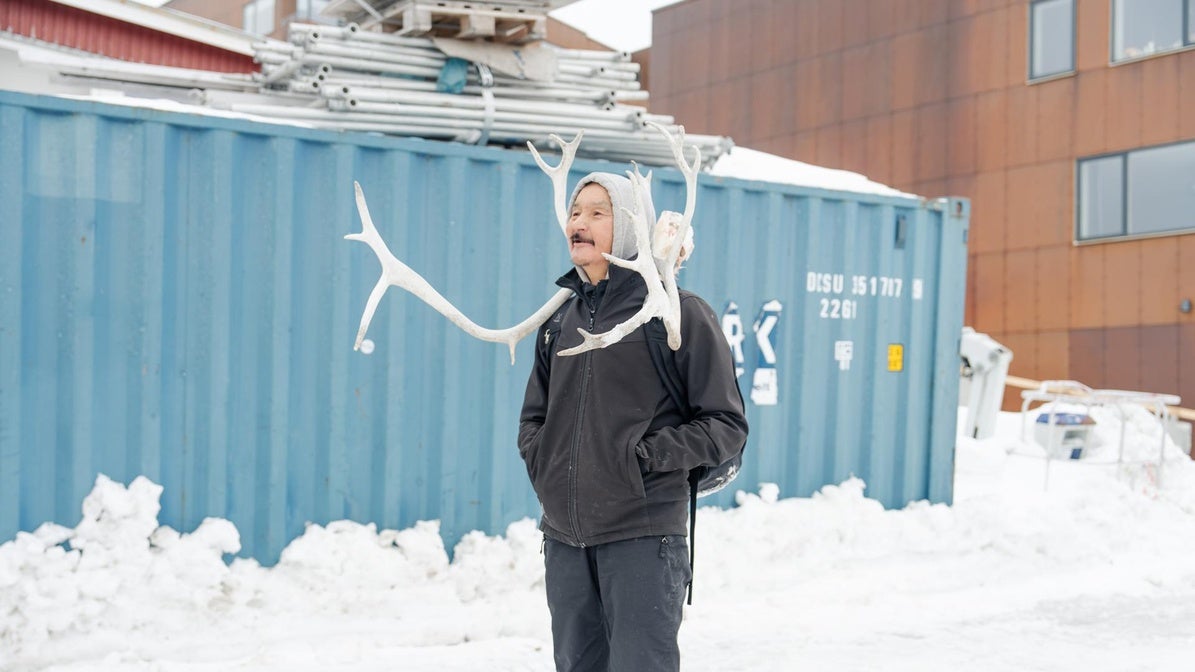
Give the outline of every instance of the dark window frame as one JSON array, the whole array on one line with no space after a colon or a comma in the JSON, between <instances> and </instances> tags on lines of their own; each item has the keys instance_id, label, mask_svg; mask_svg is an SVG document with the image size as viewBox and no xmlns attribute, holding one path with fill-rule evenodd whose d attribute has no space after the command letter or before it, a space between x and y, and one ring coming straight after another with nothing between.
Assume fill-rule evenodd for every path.
<instances>
[{"instance_id":1,"label":"dark window frame","mask_svg":"<svg viewBox=\"0 0 1195 672\"><path fill-rule=\"evenodd\" d=\"M1070 19L1071 39L1070 68L1046 74L1034 75L1034 55L1035 9L1037 5L1049 2L1055 2L1059 0L1031 0L1029 7L1028 28L1028 45L1027 76L1029 82L1036 82L1075 74L1077 67L1077 0L1069 0L1071 13Z\"/></svg>"},{"instance_id":2,"label":"dark window frame","mask_svg":"<svg viewBox=\"0 0 1195 672\"><path fill-rule=\"evenodd\" d=\"M1195 9L1192 0L1173 0L1179 3L1182 15L1180 31L1180 46L1156 51L1148 54L1122 57L1118 59L1116 55L1116 33L1117 29L1116 20L1118 5L1127 0L1112 0L1109 4L1109 60L1113 65L1138 61L1162 55L1171 54L1190 49L1195 48Z\"/></svg>"},{"instance_id":3,"label":"dark window frame","mask_svg":"<svg viewBox=\"0 0 1195 672\"><path fill-rule=\"evenodd\" d=\"M1073 236L1076 244L1085 244L1162 237L1195 233L1195 226L1140 233L1130 232L1128 219L1130 207L1129 157L1136 152L1186 145L1195 153L1195 140L1182 140L1174 142L1135 148L1131 150L1106 153L1081 157L1075 160L1074 185L1074 211ZM1120 225L1120 233L1116 234L1082 237L1080 228L1083 214L1082 167L1084 163L1111 158L1119 158L1121 171L1120 178L1121 200Z\"/></svg>"}]
</instances>

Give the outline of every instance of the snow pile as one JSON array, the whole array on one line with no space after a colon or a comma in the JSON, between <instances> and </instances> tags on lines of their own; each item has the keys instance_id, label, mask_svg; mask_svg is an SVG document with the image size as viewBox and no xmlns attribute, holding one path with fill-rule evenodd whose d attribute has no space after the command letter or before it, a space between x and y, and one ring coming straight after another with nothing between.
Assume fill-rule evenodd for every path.
<instances>
[{"instance_id":1,"label":"snow pile","mask_svg":"<svg viewBox=\"0 0 1195 672\"><path fill-rule=\"evenodd\" d=\"M507 592L534 591L543 588L544 568L540 552L543 536L534 520L525 519L508 526L506 539L490 537L476 530L465 536L455 548L455 561L452 567L452 577L460 598L465 601L500 598Z\"/></svg>"},{"instance_id":2,"label":"snow pile","mask_svg":"<svg viewBox=\"0 0 1195 672\"><path fill-rule=\"evenodd\" d=\"M192 534L183 535L157 523L161 487L140 476L127 489L100 474L91 493L83 502L83 519L74 530L46 523L32 533L20 533L14 541L0 547L0 622L7 626L0 631L0 645L9 650L25 646L35 650L55 637L89 633L101 625L108 630L136 629L154 621L155 615L142 608L149 601L161 608L203 612L222 594L221 581L227 572L221 556L240 550L239 535L231 522L209 518Z\"/></svg>"},{"instance_id":3,"label":"snow pile","mask_svg":"<svg viewBox=\"0 0 1195 672\"><path fill-rule=\"evenodd\" d=\"M934 671L1188 669L1195 609L1195 463L1181 457L1157 464L1040 459L1041 448L1020 440L1020 414L1002 414L996 438L983 441L959 438L954 505L913 502L901 510L887 510L868 497L865 482L854 477L805 498L782 498L778 487L764 483L755 494L740 493L734 510L699 511L694 598L680 635L686 670L800 669ZM549 618L544 600L541 537L532 520L516 521L501 538L473 532L458 542L451 564L434 521L396 532L345 521L310 526L269 570L246 560L223 561L240 544L227 521L208 520L190 535L157 526L159 487L140 477L126 488L100 476L75 530L47 524L0 547L0 670L224 670L552 670ZM1124 426L1128 454L1149 456L1161 439L1156 422L1131 410ZM1120 441L1121 424L1100 417L1095 438L1106 446Z\"/></svg>"},{"instance_id":4,"label":"snow pile","mask_svg":"<svg viewBox=\"0 0 1195 672\"><path fill-rule=\"evenodd\" d=\"M103 660L114 667L153 660L152 650L163 640L185 640L200 631L212 640L206 645L192 643L183 660L217 660L216 670L231 659L254 660L260 657L252 640L222 648L209 644L242 638L264 624L272 631L307 631L312 646L329 632L377 632L380 628L361 624L379 619L387 624L386 642L423 649L505 637L524 637L541 630L547 615L506 622L499 616L512 593L532 608L542 602L543 566L538 552L541 536L531 519L512 523L504 539L471 532L457 545L456 562L450 565L436 521L425 521L401 532L345 521L310 526L284 550L277 566L266 570L253 560L237 559L227 566L224 556L240 550L239 536L231 522L209 518L191 535L158 524L162 488L141 476L126 488L101 475L83 505L83 521L74 529L48 524L0 546L0 669L39 669L50 663ZM305 646L287 646L284 653L273 652L261 659L272 665L310 662Z\"/></svg>"}]
</instances>

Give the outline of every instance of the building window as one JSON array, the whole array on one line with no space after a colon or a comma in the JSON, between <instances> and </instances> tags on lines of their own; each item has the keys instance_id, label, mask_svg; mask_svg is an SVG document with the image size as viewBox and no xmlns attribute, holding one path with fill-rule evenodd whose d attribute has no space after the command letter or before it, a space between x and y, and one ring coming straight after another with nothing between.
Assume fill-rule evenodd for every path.
<instances>
[{"instance_id":1,"label":"building window","mask_svg":"<svg viewBox=\"0 0 1195 672\"><path fill-rule=\"evenodd\" d=\"M1113 0L1112 30L1113 34L1113 61L1129 60L1177 49L1195 44L1195 36L1190 25L1192 9L1195 4L1192 0Z\"/></svg>"},{"instance_id":2,"label":"building window","mask_svg":"<svg viewBox=\"0 0 1195 672\"><path fill-rule=\"evenodd\" d=\"M275 6L275 0L253 0L243 6L243 25L246 32L262 35L268 35L274 31Z\"/></svg>"},{"instance_id":3,"label":"building window","mask_svg":"<svg viewBox=\"0 0 1195 672\"><path fill-rule=\"evenodd\" d=\"M327 5L330 4L330 0L298 0L296 8L296 18L303 20L321 20L320 14Z\"/></svg>"},{"instance_id":4,"label":"building window","mask_svg":"<svg viewBox=\"0 0 1195 672\"><path fill-rule=\"evenodd\" d=\"M1134 150L1123 154L1079 160L1078 167L1077 237L1080 241L1113 237L1138 236L1195 230L1195 141Z\"/></svg>"},{"instance_id":5,"label":"building window","mask_svg":"<svg viewBox=\"0 0 1195 672\"><path fill-rule=\"evenodd\" d=\"M1080 161L1078 165L1079 182L1078 189L1079 198L1078 213L1078 238L1082 240L1126 235L1124 229L1123 185L1124 177L1124 156L1119 155Z\"/></svg>"},{"instance_id":6,"label":"building window","mask_svg":"<svg viewBox=\"0 0 1195 672\"><path fill-rule=\"evenodd\" d=\"M1187 44L1191 44L1195 45L1195 0L1188 0L1185 18L1187 29Z\"/></svg>"},{"instance_id":7,"label":"building window","mask_svg":"<svg viewBox=\"0 0 1195 672\"><path fill-rule=\"evenodd\" d=\"M1128 155L1128 179L1127 220L1130 234L1148 234L1180 229L1195 229L1195 141L1135 151Z\"/></svg>"},{"instance_id":8,"label":"building window","mask_svg":"<svg viewBox=\"0 0 1195 672\"><path fill-rule=\"evenodd\" d=\"M1030 80L1074 71L1074 0L1036 0L1030 6Z\"/></svg>"}]
</instances>

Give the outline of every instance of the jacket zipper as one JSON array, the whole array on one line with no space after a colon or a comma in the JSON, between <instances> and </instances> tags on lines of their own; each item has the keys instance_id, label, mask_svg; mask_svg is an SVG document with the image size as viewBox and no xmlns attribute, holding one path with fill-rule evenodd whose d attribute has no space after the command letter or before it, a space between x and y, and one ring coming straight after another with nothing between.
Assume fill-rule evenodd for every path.
<instances>
[{"instance_id":1,"label":"jacket zipper","mask_svg":"<svg viewBox=\"0 0 1195 672\"><path fill-rule=\"evenodd\" d=\"M583 354L582 378L575 416L577 420L574 426L574 432L569 467L569 507L570 522L573 528L573 534L582 549L586 546L582 539L578 512L577 493L578 476L577 471L577 463L579 459L581 428L584 418L584 403L586 399L590 374L590 364L592 351L588 351ZM588 330L592 333L595 323L595 310L590 306L589 311Z\"/></svg>"}]
</instances>

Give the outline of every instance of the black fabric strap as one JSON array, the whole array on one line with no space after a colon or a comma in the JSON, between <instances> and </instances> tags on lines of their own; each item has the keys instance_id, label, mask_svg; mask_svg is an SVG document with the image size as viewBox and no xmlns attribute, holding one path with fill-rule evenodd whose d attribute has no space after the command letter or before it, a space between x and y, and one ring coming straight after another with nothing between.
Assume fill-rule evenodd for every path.
<instances>
[{"instance_id":1,"label":"black fabric strap","mask_svg":"<svg viewBox=\"0 0 1195 672\"><path fill-rule=\"evenodd\" d=\"M667 333L662 321L658 318L654 318L644 325L647 344L654 368L672 400L688 422L693 414L687 399L687 388L676 364L672 352L667 343ZM690 567L692 573L695 562L695 521L699 480L696 470L689 473L690 496L689 517L689 541ZM692 600L693 581L691 577L688 588L687 602L691 606Z\"/></svg>"},{"instance_id":2,"label":"black fabric strap","mask_svg":"<svg viewBox=\"0 0 1195 672\"><path fill-rule=\"evenodd\" d=\"M690 572L690 579L688 587L687 603L691 606L693 593L693 576L695 560L695 519L697 507L697 480L691 472L689 480L690 484L690 495L689 518L690 525L689 536Z\"/></svg>"}]
</instances>

